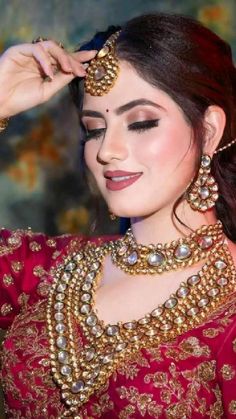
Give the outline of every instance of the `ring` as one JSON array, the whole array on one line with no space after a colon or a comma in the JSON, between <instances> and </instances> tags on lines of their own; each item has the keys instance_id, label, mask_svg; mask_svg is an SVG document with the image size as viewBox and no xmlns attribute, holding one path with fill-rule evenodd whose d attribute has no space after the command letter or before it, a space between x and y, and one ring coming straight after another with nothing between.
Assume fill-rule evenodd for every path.
<instances>
[{"instance_id":1,"label":"ring","mask_svg":"<svg viewBox=\"0 0 236 419\"><path fill-rule=\"evenodd\" d=\"M32 40L32 44L34 44L40 42L47 41L50 39L46 38L40 36L38 37L37 37ZM62 42L53 41L61 48L64 49L64 44L63 46Z\"/></svg>"},{"instance_id":2,"label":"ring","mask_svg":"<svg viewBox=\"0 0 236 419\"><path fill-rule=\"evenodd\" d=\"M33 45L34 44L39 42L48 41L48 39L40 36L35 38L32 40Z\"/></svg>"}]
</instances>

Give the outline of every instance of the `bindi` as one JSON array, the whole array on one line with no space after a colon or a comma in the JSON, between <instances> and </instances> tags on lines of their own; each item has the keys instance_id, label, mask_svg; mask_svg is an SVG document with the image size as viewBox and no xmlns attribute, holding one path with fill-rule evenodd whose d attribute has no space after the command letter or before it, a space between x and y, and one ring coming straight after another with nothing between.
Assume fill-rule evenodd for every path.
<instances>
[{"instance_id":1,"label":"bindi","mask_svg":"<svg viewBox=\"0 0 236 419\"><path fill-rule=\"evenodd\" d=\"M107 114L109 111L109 109L106 109Z\"/></svg>"}]
</instances>

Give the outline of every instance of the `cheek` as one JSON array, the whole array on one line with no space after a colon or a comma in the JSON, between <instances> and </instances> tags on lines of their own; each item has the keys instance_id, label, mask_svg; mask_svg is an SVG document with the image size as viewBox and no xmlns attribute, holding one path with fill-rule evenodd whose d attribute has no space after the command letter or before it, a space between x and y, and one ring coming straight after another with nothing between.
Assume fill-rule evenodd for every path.
<instances>
[{"instance_id":1,"label":"cheek","mask_svg":"<svg viewBox=\"0 0 236 419\"><path fill-rule=\"evenodd\" d=\"M84 159L87 166L90 171L94 174L95 174L96 168L98 168L97 156L98 150L98 146L96 142L91 140L86 143L84 149Z\"/></svg>"},{"instance_id":2,"label":"cheek","mask_svg":"<svg viewBox=\"0 0 236 419\"><path fill-rule=\"evenodd\" d=\"M184 161L188 166L188 163L192 165L192 157L188 150L190 145L191 129L185 124L172 124L174 125L169 127L164 125L158 128L155 133L149 135L145 142L145 147L142 147L142 153L139 149L139 157L147 168L153 171L158 170L160 176L168 173L170 175L177 169L178 165ZM138 152L136 148L136 153Z\"/></svg>"}]
</instances>

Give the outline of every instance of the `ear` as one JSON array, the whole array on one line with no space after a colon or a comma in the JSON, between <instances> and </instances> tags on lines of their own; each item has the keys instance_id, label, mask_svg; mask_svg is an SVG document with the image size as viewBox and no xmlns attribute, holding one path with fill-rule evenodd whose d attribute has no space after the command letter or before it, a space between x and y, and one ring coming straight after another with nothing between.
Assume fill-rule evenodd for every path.
<instances>
[{"instance_id":1,"label":"ear","mask_svg":"<svg viewBox=\"0 0 236 419\"><path fill-rule=\"evenodd\" d=\"M212 156L218 145L222 137L224 130L226 122L226 116L224 110L220 107L216 105L212 105L207 108L204 117L205 137L204 141L203 150L204 153Z\"/></svg>"}]
</instances>

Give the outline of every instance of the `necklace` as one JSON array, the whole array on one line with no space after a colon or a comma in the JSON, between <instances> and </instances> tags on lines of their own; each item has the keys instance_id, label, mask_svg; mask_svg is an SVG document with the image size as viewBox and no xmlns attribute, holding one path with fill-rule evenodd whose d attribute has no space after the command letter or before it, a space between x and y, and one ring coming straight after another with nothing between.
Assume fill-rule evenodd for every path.
<instances>
[{"instance_id":1,"label":"necklace","mask_svg":"<svg viewBox=\"0 0 236 419\"><path fill-rule=\"evenodd\" d=\"M154 274L186 267L205 259L214 246L214 244L222 238L222 224L219 220L215 225L203 226L195 232L193 232L190 236L173 241L170 243L145 246L137 243L136 242L131 229L128 229L124 237L117 241L116 245L113 249L111 255L113 263L127 273L132 275L141 273L148 274Z\"/></svg>"},{"instance_id":2,"label":"necklace","mask_svg":"<svg viewBox=\"0 0 236 419\"><path fill-rule=\"evenodd\" d=\"M51 367L54 379L61 389L62 398L67 408L63 417L78 417L80 407L88 401L89 397L105 383L118 366L122 362L142 347L150 347L170 340L203 322L206 317L226 301L235 289L236 279L236 273L231 255L222 235L221 239L215 242L208 254L207 261L196 275L190 276L186 281L181 283L175 294L171 295L164 303L139 320L113 324L106 324L98 318L94 307L96 291L102 276L102 269L104 258L109 254L116 251L121 241L110 242L99 246L89 243L78 253L74 253L67 257L63 265L58 268L49 297L47 311L47 319L50 347ZM78 347L78 323L81 330L82 347Z\"/></svg>"}]
</instances>

